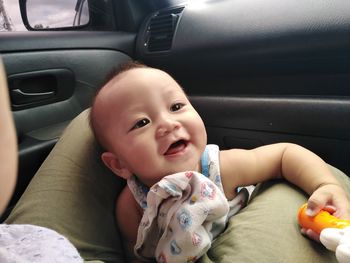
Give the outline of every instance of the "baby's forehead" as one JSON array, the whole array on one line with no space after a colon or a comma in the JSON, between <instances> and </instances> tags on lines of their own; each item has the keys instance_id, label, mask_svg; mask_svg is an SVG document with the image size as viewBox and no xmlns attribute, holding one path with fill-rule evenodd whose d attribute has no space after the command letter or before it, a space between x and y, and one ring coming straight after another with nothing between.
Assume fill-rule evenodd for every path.
<instances>
[{"instance_id":1,"label":"baby's forehead","mask_svg":"<svg viewBox=\"0 0 350 263\"><path fill-rule=\"evenodd\" d=\"M122 80L126 81L130 80L131 81L137 79L146 80L147 78L151 78L155 76L160 76L163 78L173 79L170 75L163 71L155 68L147 67L144 67L140 68L133 68L120 73L116 78L115 80L118 81Z\"/></svg>"},{"instance_id":2,"label":"baby's forehead","mask_svg":"<svg viewBox=\"0 0 350 263\"><path fill-rule=\"evenodd\" d=\"M137 87L146 89L152 87L165 87L179 91L183 92L183 90L175 80L167 73L161 70L153 68L147 67L142 68L136 68L130 69L120 73L113 79L111 81L108 85L112 89L124 89L128 90L131 88L135 88Z\"/></svg>"}]
</instances>

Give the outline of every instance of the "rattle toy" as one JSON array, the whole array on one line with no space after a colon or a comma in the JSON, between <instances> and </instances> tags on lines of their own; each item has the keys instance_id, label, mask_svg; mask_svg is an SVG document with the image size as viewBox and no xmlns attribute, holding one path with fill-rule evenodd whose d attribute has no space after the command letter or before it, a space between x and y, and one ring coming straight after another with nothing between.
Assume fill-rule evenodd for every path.
<instances>
[{"instance_id":1,"label":"rattle toy","mask_svg":"<svg viewBox=\"0 0 350 263\"><path fill-rule=\"evenodd\" d=\"M320 235L320 242L328 249L335 252L338 262L343 263L350 262L350 220L342 220L337 218L326 211L322 210L316 215L311 217L306 214L307 204L303 204L300 208L298 212L298 220L301 227L307 229L311 229L316 233Z\"/></svg>"}]
</instances>

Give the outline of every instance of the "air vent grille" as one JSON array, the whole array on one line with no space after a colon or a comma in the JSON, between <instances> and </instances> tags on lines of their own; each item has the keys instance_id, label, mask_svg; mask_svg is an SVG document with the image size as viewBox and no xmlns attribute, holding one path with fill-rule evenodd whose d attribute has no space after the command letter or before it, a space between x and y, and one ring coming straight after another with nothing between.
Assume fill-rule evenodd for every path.
<instances>
[{"instance_id":1,"label":"air vent grille","mask_svg":"<svg viewBox=\"0 0 350 263\"><path fill-rule=\"evenodd\" d=\"M158 12L151 18L149 23L145 45L149 52L153 52L170 50L176 26L180 15L184 8L185 7L178 7L176 8Z\"/></svg>"}]
</instances>

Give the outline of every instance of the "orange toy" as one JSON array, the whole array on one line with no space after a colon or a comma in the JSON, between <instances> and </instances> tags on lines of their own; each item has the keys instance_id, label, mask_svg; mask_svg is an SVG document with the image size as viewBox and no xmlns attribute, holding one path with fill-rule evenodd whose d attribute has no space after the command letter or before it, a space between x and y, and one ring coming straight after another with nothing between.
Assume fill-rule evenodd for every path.
<instances>
[{"instance_id":1,"label":"orange toy","mask_svg":"<svg viewBox=\"0 0 350 263\"><path fill-rule=\"evenodd\" d=\"M298 220L301 227L312 230L318 234L320 234L323 229L328 228L344 228L350 226L350 221L348 220L342 220L337 218L329 213L329 212L322 210L316 215L313 217L306 215L306 212L307 204L303 204L305 205L301 206L298 212Z\"/></svg>"}]
</instances>

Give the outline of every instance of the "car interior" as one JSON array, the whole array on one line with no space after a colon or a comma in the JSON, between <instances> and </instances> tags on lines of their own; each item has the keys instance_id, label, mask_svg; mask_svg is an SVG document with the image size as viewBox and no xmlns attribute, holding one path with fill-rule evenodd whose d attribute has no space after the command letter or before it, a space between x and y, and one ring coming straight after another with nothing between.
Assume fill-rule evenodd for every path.
<instances>
[{"instance_id":1,"label":"car interior","mask_svg":"<svg viewBox=\"0 0 350 263\"><path fill-rule=\"evenodd\" d=\"M15 222L26 209L41 213L37 223L69 234L73 243L86 260L99 260L103 262L125 262L119 238L110 236L119 230L112 225L114 200L124 183L111 174L101 163L98 149L88 124L88 111L94 96L111 72L127 61L136 60L150 66L164 70L174 77L184 89L207 127L208 143L218 144L222 149L236 148L249 149L277 142L292 142L303 146L318 154L329 164L346 174L350 174L350 121L350 90L348 86L350 79L350 2L342 0L325 1L265 0L105 0L72 1L76 8L85 2L89 18L86 24L53 28L34 25L31 4L39 4L34 0L19 0L19 8L26 31L0 32L0 53L6 70L13 115L17 132L19 152L19 165L17 186L4 220L16 205L30 183L39 186L38 178L52 181L52 190L60 180L74 174L91 174L86 197L90 203L98 202L89 195L98 195L100 208L83 213L75 207L85 205L72 202L70 209L74 210L78 223L65 222L59 204L74 200L70 191L65 198L48 193L59 200L50 216L61 219L62 225L49 221L47 211L33 208L46 206L28 202L25 207L17 206L10 221ZM202 262L225 262L226 249L219 249L222 240L215 245L217 251L206 254ZM86 220L104 229L97 233L88 232ZM291 194L286 187L279 186L281 199ZM90 233L89 243L78 238L85 231ZM333 260L317 248L315 253L325 260ZM295 254L286 257L284 262L298 262ZM74 179L60 188L58 192L64 192L66 187L72 187ZM287 207L296 207L305 200L300 196L297 203ZM295 248L304 251L308 240ZM112 211L106 216L101 216L107 206ZM44 190L36 190L45 199ZM99 177L106 177L105 181L98 183ZM265 253L256 248L255 254ZM105 248L96 252L96 246ZM70 169L69 162L77 166ZM281 202L281 209L288 209ZM80 188L77 181L74 189ZM277 197L270 202L279 202ZM24 223L32 223L27 218Z\"/></svg>"}]
</instances>

